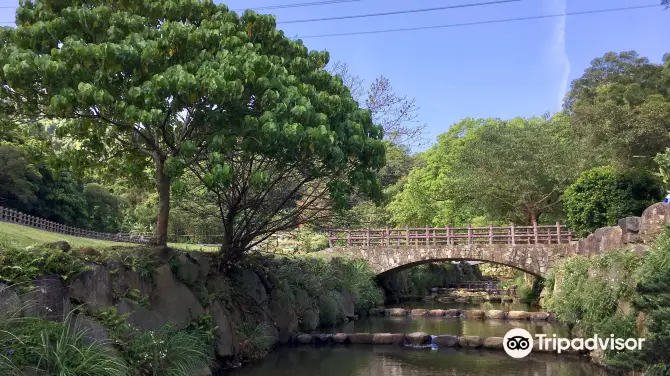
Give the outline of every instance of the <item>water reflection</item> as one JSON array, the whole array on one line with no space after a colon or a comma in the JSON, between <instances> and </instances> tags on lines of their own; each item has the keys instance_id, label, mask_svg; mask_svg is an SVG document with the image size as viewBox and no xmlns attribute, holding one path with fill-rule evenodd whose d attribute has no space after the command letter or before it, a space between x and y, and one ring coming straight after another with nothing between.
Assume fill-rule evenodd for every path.
<instances>
[{"instance_id":1,"label":"water reflection","mask_svg":"<svg viewBox=\"0 0 670 376\"><path fill-rule=\"evenodd\" d=\"M566 327L544 321L526 321L473 319L425 317L395 317L369 317L350 322L341 327L323 330L323 332L330 333L342 332L349 333L408 333L420 331L435 335L449 334L459 336L469 335L486 337L493 336L503 337L507 331L513 328L522 328L533 334L546 334L550 336L554 334L560 337L569 337L569 332Z\"/></svg>"},{"instance_id":2,"label":"water reflection","mask_svg":"<svg viewBox=\"0 0 670 376\"><path fill-rule=\"evenodd\" d=\"M533 354L521 360L512 359L502 352L479 350L469 350L442 349L435 351L424 349L411 349L394 346L362 346L334 347L329 346L320 348L305 347L297 348L283 348L271 354L259 364L224 373L237 376L282 376L286 375L303 376L430 376L444 375L473 376L569 376L605 375L604 371L583 360L570 357L542 354Z\"/></svg>"},{"instance_id":3,"label":"water reflection","mask_svg":"<svg viewBox=\"0 0 670 376\"><path fill-rule=\"evenodd\" d=\"M389 308L423 309L446 309L475 310L491 310L514 311L527 311L531 312L538 311L538 309L522 303L494 303L490 302L472 303L460 303L454 302L442 303L435 301L413 301L389 305Z\"/></svg>"}]
</instances>

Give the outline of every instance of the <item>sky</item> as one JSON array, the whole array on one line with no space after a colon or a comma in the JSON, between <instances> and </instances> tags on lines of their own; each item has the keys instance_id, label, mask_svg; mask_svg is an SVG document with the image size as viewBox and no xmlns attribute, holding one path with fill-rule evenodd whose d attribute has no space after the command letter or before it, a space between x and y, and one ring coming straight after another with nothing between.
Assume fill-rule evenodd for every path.
<instances>
[{"instance_id":1,"label":"sky","mask_svg":"<svg viewBox=\"0 0 670 376\"><path fill-rule=\"evenodd\" d=\"M288 36L301 38L309 49L329 51L332 61L346 62L351 72L363 78L367 84L382 74L388 78L397 94L414 98L419 108L417 122L426 125L425 144L414 148L416 152L430 146L438 135L463 118L493 117L507 119L519 116L537 116L558 110L571 81L581 76L592 60L610 51L619 52L633 50L655 62L660 62L664 53L670 53L670 11L661 7L614 12L423 30L328 37L313 37L317 35L434 26L625 7L660 3L660 0L524 0L484 5L496 0L419 0L412 2L393 0L343 0L347 2L258 11L276 15L279 28ZM416 13L325 21L292 23L288 21L389 12L467 4L481 4L476 6ZM232 9L241 12L245 9L287 4L324 2L329 0L229 0L224 2ZM0 22L13 22L16 0L0 0Z\"/></svg>"}]
</instances>

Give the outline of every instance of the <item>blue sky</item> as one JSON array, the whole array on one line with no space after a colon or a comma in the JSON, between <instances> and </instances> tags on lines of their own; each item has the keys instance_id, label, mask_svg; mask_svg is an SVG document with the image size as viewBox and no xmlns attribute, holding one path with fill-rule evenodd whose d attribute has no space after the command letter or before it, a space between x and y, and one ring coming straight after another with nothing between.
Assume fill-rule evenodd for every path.
<instances>
[{"instance_id":1,"label":"blue sky","mask_svg":"<svg viewBox=\"0 0 670 376\"><path fill-rule=\"evenodd\" d=\"M658 63L665 52L670 54L670 10L664 11L659 7L646 9L494 24L405 32L303 39L308 48L329 51L332 61L340 60L349 64L350 70L369 82L379 75L388 76L397 93L414 97L421 108L418 121L427 125L426 137L430 143L452 124L465 117L497 117L505 119L517 116L531 116L556 111L571 80L580 76L592 59L610 51L634 50ZM361 0L347 3L260 11L276 14L279 26L289 36L296 36L415 27L460 23L660 3L660 0L526 0L510 3L430 12L344 20L280 24L285 21L486 2L492 0L420 0L413 2L390 0ZM225 3L234 9L316 1L312 0L229 0ZM0 9L0 21L14 21L13 9ZM19 1L0 0L0 6L15 6Z\"/></svg>"}]
</instances>

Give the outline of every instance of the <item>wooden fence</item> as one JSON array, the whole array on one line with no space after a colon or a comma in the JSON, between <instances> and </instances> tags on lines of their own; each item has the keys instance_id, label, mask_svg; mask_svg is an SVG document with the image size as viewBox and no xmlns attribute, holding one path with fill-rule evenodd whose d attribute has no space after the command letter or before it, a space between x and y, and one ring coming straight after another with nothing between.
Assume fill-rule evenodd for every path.
<instances>
[{"instance_id":1,"label":"wooden fence","mask_svg":"<svg viewBox=\"0 0 670 376\"><path fill-rule=\"evenodd\" d=\"M355 247L359 246L370 247L395 246L430 246L504 244L512 245L521 244L564 244L573 241L573 233L566 227L557 222L556 225L542 225L497 227L492 226L484 227L450 228L452 227L436 228L427 227L423 228L385 229L329 229L329 247L338 246Z\"/></svg>"},{"instance_id":2,"label":"wooden fence","mask_svg":"<svg viewBox=\"0 0 670 376\"><path fill-rule=\"evenodd\" d=\"M5 222L14 223L51 232L80 237L118 242L145 244L149 242L150 236L143 234L139 235L126 233L103 233L85 229L81 229L64 225L38 217L33 216L0 206L0 222Z\"/></svg>"}]
</instances>

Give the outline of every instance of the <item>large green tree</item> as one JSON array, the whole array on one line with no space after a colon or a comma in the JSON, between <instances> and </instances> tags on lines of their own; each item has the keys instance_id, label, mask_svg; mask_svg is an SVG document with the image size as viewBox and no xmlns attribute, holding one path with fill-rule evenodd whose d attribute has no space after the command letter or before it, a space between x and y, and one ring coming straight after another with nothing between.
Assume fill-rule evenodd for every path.
<instances>
[{"instance_id":1,"label":"large green tree","mask_svg":"<svg viewBox=\"0 0 670 376\"><path fill-rule=\"evenodd\" d=\"M566 96L564 108L570 116L573 127L573 138L587 147L583 150L586 157L592 159L596 165L612 164L620 168L641 167L652 167L652 158L670 143L670 73L669 69L670 55L665 56L662 64L653 64L633 51L618 53L609 53L592 61L591 65L580 78L573 81L571 89Z\"/></svg>"},{"instance_id":2,"label":"large green tree","mask_svg":"<svg viewBox=\"0 0 670 376\"><path fill-rule=\"evenodd\" d=\"M26 116L57 117L71 119L60 131L81 142L81 147L104 156L111 150L122 155L127 171L141 171L151 161L158 200L154 244L164 245L167 239L171 185L189 165L196 162L211 145L214 134L223 133L228 137L252 138L253 130L245 119L263 116L262 100L277 100L276 83L291 79L281 65L287 64L305 68L304 59L315 60L315 55L304 54L294 60L278 61L282 55L278 53L273 61L262 52L285 47L285 43L274 44L284 36L267 22L258 22L258 16L251 11L240 17L223 5L216 5L211 1L171 0L167 1L36 0L22 2L16 13L17 28L2 31L3 46L0 50L0 79L3 100L12 102ZM288 101L289 110L296 104Z\"/></svg>"}]
</instances>

